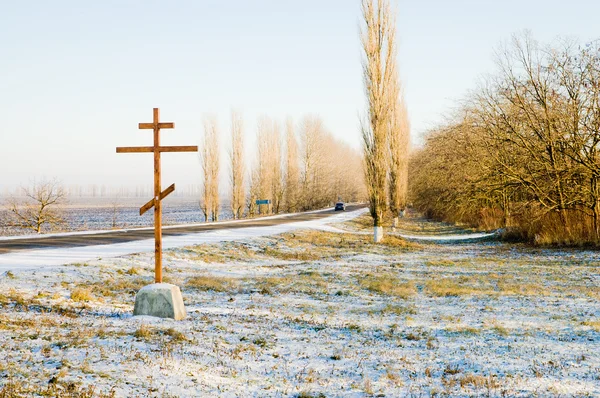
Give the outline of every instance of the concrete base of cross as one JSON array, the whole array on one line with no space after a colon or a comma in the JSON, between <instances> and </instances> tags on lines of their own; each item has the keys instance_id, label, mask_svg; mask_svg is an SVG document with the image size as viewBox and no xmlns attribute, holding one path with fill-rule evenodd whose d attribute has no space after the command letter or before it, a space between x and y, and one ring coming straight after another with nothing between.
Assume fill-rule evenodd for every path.
<instances>
[{"instance_id":1,"label":"concrete base of cross","mask_svg":"<svg viewBox=\"0 0 600 398\"><path fill-rule=\"evenodd\" d=\"M144 287L137 293L134 310L134 316L139 315L143 315L180 320L186 318L186 313L180 289L175 285L164 283L155 283Z\"/></svg>"}]
</instances>

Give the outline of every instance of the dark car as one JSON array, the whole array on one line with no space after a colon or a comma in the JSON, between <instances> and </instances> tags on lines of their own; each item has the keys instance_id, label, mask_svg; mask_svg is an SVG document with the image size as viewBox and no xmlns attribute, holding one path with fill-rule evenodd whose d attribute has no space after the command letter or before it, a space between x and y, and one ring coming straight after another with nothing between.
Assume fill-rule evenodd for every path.
<instances>
[{"instance_id":1,"label":"dark car","mask_svg":"<svg viewBox=\"0 0 600 398\"><path fill-rule=\"evenodd\" d=\"M335 204L335 211L344 211L346 210L346 206L345 203L341 202L339 202Z\"/></svg>"}]
</instances>

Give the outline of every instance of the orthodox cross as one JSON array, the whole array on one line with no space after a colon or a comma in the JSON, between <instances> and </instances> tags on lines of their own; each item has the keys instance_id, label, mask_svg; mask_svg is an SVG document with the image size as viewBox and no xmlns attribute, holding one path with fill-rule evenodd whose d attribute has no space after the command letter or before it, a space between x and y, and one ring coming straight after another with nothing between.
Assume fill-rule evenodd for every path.
<instances>
[{"instance_id":1,"label":"orthodox cross","mask_svg":"<svg viewBox=\"0 0 600 398\"><path fill-rule=\"evenodd\" d=\"M154 131L154 145L146 147L116 147L116 153L143 153L148 152L154 154L154 197L148 202L140 208L140 216L153 207L154 207L155 248L155 283L162 283L162 209L161 202L164 198L175 190L175 185L173 184L163 191L161 191L161 167L160 156L161 152L198 152L198 146L160 146L160 129L174 129L174 123L159 122L159 108L153 108L153 123L139 123L139 129L150 129Z\"/></svg>"}]
</instances>

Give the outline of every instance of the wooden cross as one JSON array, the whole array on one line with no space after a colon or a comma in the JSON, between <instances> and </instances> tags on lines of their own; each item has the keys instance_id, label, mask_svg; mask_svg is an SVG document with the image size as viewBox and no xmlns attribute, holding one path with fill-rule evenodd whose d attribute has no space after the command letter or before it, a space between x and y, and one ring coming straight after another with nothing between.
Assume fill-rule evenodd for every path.
<instances>
[{"instance_id":1,"label":"wooden cross","mask_svg":"<svg viewBox=\"0 0 600 398\"><path fill-rule=\"evenodd\" d=\"M174 128L174 123L159 122L159 108L153 108L153 123L139 123L139 129L152 129L154 132L154 145L146 147L116 147L116 153L141 153L150 152L154 154L154 197L148 202L140 208L140 216L153 207L154 207L155 247L155 283L162 283L162 209L161 202L164 198L175 190L175 185L173 184L163 191L161 191L161 173L160 152L198 152L198 146L160 146L160 129L170 129Z\"/></svg>"}]
</instances>

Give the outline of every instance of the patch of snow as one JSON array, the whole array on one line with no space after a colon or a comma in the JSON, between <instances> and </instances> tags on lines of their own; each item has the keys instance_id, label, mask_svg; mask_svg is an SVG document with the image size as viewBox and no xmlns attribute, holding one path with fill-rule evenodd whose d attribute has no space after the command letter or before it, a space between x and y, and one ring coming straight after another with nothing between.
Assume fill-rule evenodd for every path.
<instances>
[{"instance_id":1,"label":"patch of snow","mask_svg":"<svg viewBox=\"0 0 600 398\"><path fill-rule=\"evenodd\" d=\"M493 238L498 236L497 232L487 233L457 234L439 235L412 235L399 232L393 233L392 231L391 235L395 235L407 240L416 241L441 242L449 242L472 241L483 240Z\"/></svg>"}]
</instances>

